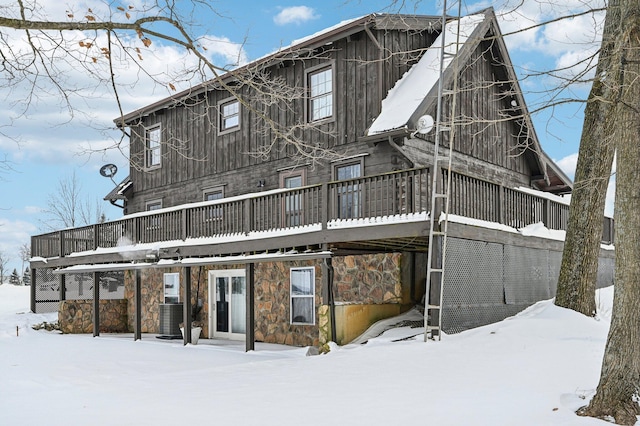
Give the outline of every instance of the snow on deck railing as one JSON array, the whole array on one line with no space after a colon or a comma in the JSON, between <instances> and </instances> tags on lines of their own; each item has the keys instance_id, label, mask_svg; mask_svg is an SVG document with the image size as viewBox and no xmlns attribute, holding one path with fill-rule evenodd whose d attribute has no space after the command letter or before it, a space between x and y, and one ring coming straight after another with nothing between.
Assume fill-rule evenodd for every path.
<instances>
[{"instance_id":1,"label":"snow on deck railing","mask_svg":"<svg viewBox=\"0 0 640 426\"><path fill-rule=\"evenodd\" d=\"M341 228L380 225L427 220L430 209L430 173L427 167L289 189L280 189L205 202L187 204L149 212L136 213L111 222L58 231L32 237L32 255L48 258L120 247L182 241L195 244L206 241L221 243L250 238L268 238L273 235L298 234L328 230L337 232ZM569 207L565 201L534 190L508 187L458 173L452 173L449 214L520 228L540 222L549 230L567 230ZM613 219L604 218L602 242L613 243Z\"/></svg>"}]
</instances>

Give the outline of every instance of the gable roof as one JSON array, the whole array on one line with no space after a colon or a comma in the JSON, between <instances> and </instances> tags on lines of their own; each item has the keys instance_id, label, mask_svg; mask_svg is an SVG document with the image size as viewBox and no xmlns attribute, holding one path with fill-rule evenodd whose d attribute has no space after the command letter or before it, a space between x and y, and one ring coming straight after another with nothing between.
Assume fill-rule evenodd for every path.
<instances>
[{"instance_id":1,"label":"gable roof","mask_svg":"<svg viewBox=\"0 0 640 426\"><path fill-rule=\"evenodd\" d=\"M541 147L501 33L493 9L489 8L474 14L468 15L459 19L453 18L446 23L444 30L413 67L409 69L388 93L382 104L381 112L369 128L366 135L360 140L381 140L390 137L407 136L415 132L418 119L429 111L433 111L438 99L439 83L444 87L450 87L458 69L465 63L482 41L490 38L493 42L500 61L500 65L505 75L504 82L511 86L510 94L513 98L514 111L513 118L521 121L523 144L522 154L526 157L534 175L531 181L543 190L561 194L572 192L572 182L546 154ZM413 161L411 147L404 150L409 160ZM443 67L443 81L439 82L441 60ZM444 59L442 55L442 41L443 33L445 38ZM456 39L458 44L456 53Z\"/></svg>"},{"instance_id":2,"label":"gable roof","mask_svg":"<svg viewBox=\"0 0 640 426\"><path fill-rule=\"evenodd\" d=\"M134 121L160 110L180 104L186 100L206 91L222 87L222 83L230 82L244 71L268 67L290 59L297 58L306 53L330 44L335 41L343 39L368 28L387 30L414 31L439 31L441 27L440 16L419 15L387 14L374 13L354 19L343 21L336 25L325 29L303 38L294 41L290 44L234 70L222 74L217 77L197 85L121 116L113 119L117 126L123 127Z\"/></svg>"}]
</instances>

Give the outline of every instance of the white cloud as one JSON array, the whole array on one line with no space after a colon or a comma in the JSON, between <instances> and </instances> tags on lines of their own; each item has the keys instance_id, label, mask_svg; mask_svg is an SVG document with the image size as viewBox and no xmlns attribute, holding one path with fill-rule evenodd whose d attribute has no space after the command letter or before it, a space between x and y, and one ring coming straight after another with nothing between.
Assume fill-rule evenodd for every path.
<instances>
[{"instance_id":1,"label":"white cloud","mask_svg":"<svg viewBox=\"0 0 640 426\"><path fill-rule=\"evenodd\" d=\"M578 157L578 153L574 153L567 156L555 162L562 170L566 175L572 179L574 178L577 162Z\"/></svg>"},{"instance_id":2,"label":"white cloud","mask_svg":"<svg viewBox=\"0 0 640 426\"><path fill-rule=\"evenodd\" d=\"M310 20L319 18L314 9L307 6L293 6L284 8L273 18L274 22L278 25L285 25L293 23L299 25Z\"/></svg>"}]
</instances>

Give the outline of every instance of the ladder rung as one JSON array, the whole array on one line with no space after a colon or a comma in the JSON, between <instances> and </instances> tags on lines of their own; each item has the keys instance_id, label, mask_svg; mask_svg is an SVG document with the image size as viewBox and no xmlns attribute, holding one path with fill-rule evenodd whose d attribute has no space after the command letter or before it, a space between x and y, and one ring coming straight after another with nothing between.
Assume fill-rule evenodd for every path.
<instances>
[{"instance_id":1,"label":"ladder rung","mask_svg":"<svg viewBox=\"0 0 640 426\"><path fill-rule=\"evenodd\" d=\"M448 131L452 130L451 129L451 127L447 126L441 126L439 129L439 131L443 132Z\"/></svg>"},{"instance_id":2,"label":"ladder rung","mask_svg":"<svg viewBox=\"0 0 640 426\"><path fill-rule=\"evenodd\" d=\"M440 330L440 326L435 326L427 325L426 328L428 330Z\"/></svg>"},{"instance_id":3,"label":"ladder rung","mask_svg":"<svg viewBox=\"0 0 640 426\"><path fill-rule=\"evenodd\" d=\"M455 91L448 89L444 89L442 92L443 95L454 95L455 93Z\"/></svg>"},{"instance_id":4,"label":"ladder rung","mask_svg":"<svg viewBox=\"0 0 640 426\"><path fill-rule=\"evenodd\" d=\"M449 196L445 193L437 193L433 195L437 198L446 198Z\"/></svg>"},{"instance_id":5,"label":"ladder rung","mask_svg":"<svg viewBox=\"0 0 640 426\"><path fill-rule=\"evenodd\" d=\"M442 273L444 270L441 268L431 268L430 271L431 273L438 272Z\"/></svg>"},{"instance_id":6,"label":"ladder rung","mask_svg":"<svg viewBox=\"0 0 640 426\"><path fill-rule=\"evenodd\" d=\"M428 304L427 309L440 309L442 308L438 305L429 305Z\"/></svg>"},{"instance_id":7,"label":"ladder rung","mask_svg":"<svg viewBox=\"0 0 640 426\"><path fill-rule=\"evenodd\" d=\"M435 235L443 236L447 234L443 231L432 231L432 234Z\"/></svg>"},{"instance_id":8,"label":"ladder rung","mask_svg":"<svg viewBox=\"0 0 640 426\"><path fill-rule=\"evenodd\" d=\"M447 156L439 156L437 161L449 161L449 157Z\"/></svg>"}]
</instances>

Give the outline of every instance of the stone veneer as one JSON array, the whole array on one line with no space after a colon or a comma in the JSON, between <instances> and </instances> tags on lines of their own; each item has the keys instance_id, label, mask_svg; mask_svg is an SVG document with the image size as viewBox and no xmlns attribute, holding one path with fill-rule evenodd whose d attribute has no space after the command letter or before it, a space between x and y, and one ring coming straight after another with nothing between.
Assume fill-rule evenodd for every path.
<instances>
[{"instance_id":1,"label":"stone veneer","mask_svg":"<svg viewBox=\"0 0 640 426\"><path fill-rule=\"evenodd\" d=\"M319 322L322 317L318 314L319 308L322 304L322 275L319 261L299 261L295 262L268 262L257 264L255 270L255 339L259 341L297 346L320 346ZM298 325L290 323L290 270L294 267L315 267L315 293L316 323L312 325Z\"/></svg>"},{"instance_id":2,"label":"stone veneer","mask_svg":"<svg viewBox=\"0 0 640 426\"><path fill-rule=\"evenodd\" d=\"M401 261L403 256L399 253L380 253L354 256L334 257L332 261L334 272L334 297L337 302L365 304L403 303L402 290Z\"/></svg>"},{"instance_id":3,"label":"stone veneer","mask_svg":"<svg viewBox=\"0 0 640 426\"><path fill-rule=\"evenodd\" d=\"M60 302L58 314L58 318L60 329L63 333L93 333L93 300L66 300ZM118 333L127 332L127 305L126 300L99 300L99 314L100 318L99 331L109 333Z\"/></svg>"},{"instance_id":4,"label":"stone veneer","mask_svg":"<svg viewBox=\"0 0 640 426\"><path fill-rule=\"evenodd\" d=\"M255 341L301 346L321 346L331 340L329 308L322 299L322 260L309 261L281 262L262 262L255 265ZM385 253L350 256L333 257L334 277L334 295L337 303L378 305L403 303L403 292L401 267L402 255L398 253ZM290 271L292 267L315 267L316 321L315 325L294 325L290 323ZM142 270L141 293L142 301L142 333L157 333L159 329L159 306L163 301L163 273L184 271L180 268ZM209 294L208 281L209 270L234 269L243 269L245 265L192 267L192 306L196 306L198 299L203 303L196 319L197 325L202 326L202 338L208 337ZM134 293L135 273L129 270L125 274L125 296L128 309L128 325L131 332L134 326ZM180 294L183 292L184 276L182 272Z\"/></svg>"}]
</instances>

